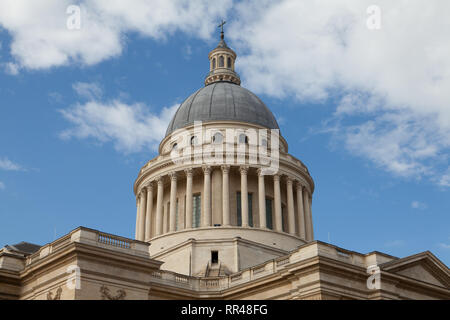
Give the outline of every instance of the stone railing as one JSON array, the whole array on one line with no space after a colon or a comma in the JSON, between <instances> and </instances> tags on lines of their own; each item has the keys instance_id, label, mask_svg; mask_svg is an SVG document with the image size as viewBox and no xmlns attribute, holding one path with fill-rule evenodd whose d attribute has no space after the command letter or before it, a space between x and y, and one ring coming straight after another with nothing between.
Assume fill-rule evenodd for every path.
<instances>
[{"instance_id":1,"label":"stone railing","mask_svg":"<svg viewBox=\"0 0 450 320\"><path fill-rule=\"evenodd\" d=\"M52 253L56 252L72 243L81 243L127 253L140 256L149 257L148 248L149 244L135 240L110 234L87 228L79 227L63 237L56 240L42 247L35 253L26 258L26 265L30 265Z\"/></svg>"},{"instance_id":2,"label":"stone railing","mask_svg":"<svg viewBox=\"0 0 450 320\"><path fill-rule=\"evenodd\" d=\"M178 274L173 272L160 270L152 273L152 281L158 283L167 284L182 288L185 288L197 291L214 291L221 290L228 287L227 282L227 277L219 277L201 278L189 276Z\"/></svg>"},{"instance_id":3,"label":"stone railing","mask_svg":"<svg viewBox=\"0 0 450 320\"><path fill-rule=\"evenodd\" d=\"M152 274L152 281L159 283L190 289L197 291L218 291L223 290L275 273L279 270L283 269L285 265L295 261L291 260L291 255L275 259L253 267L245 269L237 273L228 276L216 277L198 277L183 275L168 271L161 270L157 271Z\"/></svg>"},{"instance_id":4,"label":"stone railing","mask_svg":"<svg viewBox=\"0 0 450 320\"><path fill-rule=\"evenodd\" d=\"M124 238L107 234L99 232L98 235L98 242L116 247L128 249L132 248L131 247L131 242L133 242L129 239Z\"/></svg>"},{"instance_id":5,"label":"stone railing","mask_svg":"<svg viewBox=\"0 0 450 320\"><path fill-rule=\"evenodd\" d=\"M274 274L289 267L296 262L305 261L312 258L316 258L320 256L330 258L334 260L347 262L359 267L365 268L372 263L372 260L377 259L384 262L392 259L382 254L375 252L366 255L342 249L326 243L316 241L304 245L293 251L289 254L243 270L225 277L204 278L182 275L172 272L160 270L154 273L152 277L153 281L177 287L187 288L198 291L218 291L223 290Z\"/></svg>"}]
</instances>

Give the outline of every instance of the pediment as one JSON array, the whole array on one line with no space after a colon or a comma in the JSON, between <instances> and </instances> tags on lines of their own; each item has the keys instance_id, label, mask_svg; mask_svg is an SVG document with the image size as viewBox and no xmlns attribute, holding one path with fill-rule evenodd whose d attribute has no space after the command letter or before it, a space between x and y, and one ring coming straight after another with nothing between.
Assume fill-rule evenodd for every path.
<instances>
[{"instance_id":1,"label":"pediment","mask_svg":"<svg viewBox=\"0 0 450 320\"><path fill-rule=\"evenodd\" d=\"M427 283L446 288L450 288L450 273L448 267L444 264L430 252L419 253L419 254L396 260L380 265L380 268L384 271L403 276Z\"/></svg>"}]
</instances>

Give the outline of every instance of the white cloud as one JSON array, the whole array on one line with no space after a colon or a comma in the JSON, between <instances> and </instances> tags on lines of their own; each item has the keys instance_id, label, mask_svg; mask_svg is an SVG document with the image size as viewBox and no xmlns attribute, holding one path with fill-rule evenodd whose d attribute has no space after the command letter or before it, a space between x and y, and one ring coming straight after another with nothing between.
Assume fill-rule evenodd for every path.
<instances>
[{"instance_id":1,"label":"white cloud","mask_svg":"<svg viewBox=\"0 0 450 320\"><path fill-rule=\"evenodd\" d=\"M335 134L339 135L343 140L347 149L354 154L368 158L380 167L390 172L403 176L414 176L418 179L424 175L430 176L435 175L436 169L446 163L446 154L441 153L450 146L450 130L439 129L434 118L424 116L418 119L417 114L397 111L383 113L355 125L342 125L339 120Z\"/></svg>"},{"instance_id":2,"label":"white cloud","mask_svg":"<svg viewBox=\"0 0 450 320\"><path fill-rule=\"evenodd\" d=\"M16 63L8 62L9 63L4 63L3 66L6 73L10 75L15 75L19 74L19 67Z\"/></svg>"},{"instance_id":3,"label":"white cloud","mask_svg":"<svg viewBox=\"0 0 450 320\"><path fill-rule=\"evenodd\" d=\"M337 102L330 132L339 137L349 152L369 160L386 171L405 177L426 177L442 187L449 187L448 158L450 143L450 61L450 21L446 15L450 10L450 2L446 0L429 1L425 7L422 0L400 1L378 0L376 4L381 8L381 30L367 29L367 8L374 3L370 0L309 1L289 0L276 1L262 0L243 0L234 5L233 19L227 23L227 41L239 49L238 68L244 84L256 92L282 98L292 96L303 102ZM71 64L92 65L121 54L128 32L155 39L163 39L177 31L205 39L215 30L219 19L225 16L232 6L232 0L216 2L204 0L135 0L132 5L122 0L78 0L82 7L81 30L66 29L68 0L2 0L0 4L0 26L7 30L12 38L10 51L14 60L8 62L17 68L40 69ZM118 101L106 105L93 103L84 105L85 109L104 106L119 110ZM138 106L127 106L132 110Z\"/></svg>"},{"instance_id":4,"label":"white cloud","mask_svg":"<svg viewBox=\"0 0 450 320\"><path fill-rule=\"evenodd\" d=\"M215 28L216 22L231 7L231 0L218 2L213 4L206 0L176 0L172 1L160 0L134 0L132 4L119 0L83 0L75 1L81 6L81 28L72 30L67 27L67 20L71 15L66 13L67 8L74 3L69 0L42 0L38 1L18 0L1 0L0 5L0 26L7 30L12 37L11 52L16 64L22 68L35 69L42 69L74 63L79 63L85 65L92 65L121 54L126 32L136 32L144 36L156 39L160 39L179 30L206 39Z\"/></svg>"},{"instance_id":5,"label":"white cloud","mask_svg":"<svg viewBox=\"0 0 450 320\"><path fill-rule=\"evenodd\" d=\"M449 167L446 173L442 175L442 176L438 178L438 184L443 187L450 187L450 167Z\"/></svg>"},{"instance_id":6,"label":"white cloud","mask_svg":"<svg viewBox=\"0 0 450 320\"><path fill-rule=\"evenodd\" d=\"M147 149L145 148L156 150L159 144L160 140L164 137L167 126L179 105L175 105L168 108L163 108L159 115L153 114L148 111L149 108L142 104L135 104L129 105L117 100L109 102L90 101L85 104L79 104L69 109L64 110L60 110L65 119L72 123L73 127L62 132L60 136L64 139L76 138L81 139L91 138L101 143L112 142L116 150L127 154L141 151Z\"/></svg>"},{"instance_id":7,"label":"white cloud","mask_svg":"<svg viewBox=\"0 0 450 320\"><path fill-rule=\"evenodd\" d=\"M0 181L0 190L4 190L6 187L4 183Z\"/></svg>"},{"instance_id":8,"label":"white cloud","mask_svg":"<svg viewBox=\"0 0 450 320\"><path fill-rule=\"evenodd\" d=\"M444 249L450 249L450 244L443 243L439 243L439 246Z\"/></svg>"},{"instance_id":9,"label":"white cloud","mask_svg":"<svg viewBox=\"0 0 450 320\"><path fill-rule=\"evenodd\" d=\"M366 10L373 1L359 0L325 1L307 1L285 0L276 2L268 1L244 1L238 6L239 20L233 24L231 36L241 52L244 47L247 53L239 58L238 64L244 84L258 93L263 93L282 98L293 96L303 103L314 102L338 102L333 118L331 132L341 138L346 148L353 154L369 159L381 168L398 175L410 177L426 177L445 186L449 180L441 173L447 169L450 140L450 44L450 23L445 14L450 11L450 2L443 0L430 1L425 8L422 1L396 1L380 0L376 3L381 9L381 29L376 31L366 28L367 15Z\"/></svg>"},{"instance_id":10,"label":"white cloud","mask_svg":"<svg viewBox=\"0 0 450 320\"><path fill-rule=\"evenodd\" d=\"M428 206L424 203L417 201L412 201L411 204L411 208L416 209L423 210L427 208Z\"/></svg>"},{"instance_id":11,"label":"white cloud","mask_svg":"<svg viewBox=\"0 0 450 320\"><path fill-rule=\"evenodd\" d=\"M94 100L98 99L102 96L103 92L99 84L95 83L91 83L77 82L72 85L72 87L76 92L78 95L82 97L90 100Z\"/></svg>"},{"instance_id":12,"label":"white cloud","mask_svg":"<svg viewBox=\"0 0 450 320\"><path fill-rule=\"evenodd\" d=\"M25 170L22 166L18 164L13 162L7 158L5 157L1 157L0 160L0 169L8 171L23 171Z\"/></svg>"}]
</instances>

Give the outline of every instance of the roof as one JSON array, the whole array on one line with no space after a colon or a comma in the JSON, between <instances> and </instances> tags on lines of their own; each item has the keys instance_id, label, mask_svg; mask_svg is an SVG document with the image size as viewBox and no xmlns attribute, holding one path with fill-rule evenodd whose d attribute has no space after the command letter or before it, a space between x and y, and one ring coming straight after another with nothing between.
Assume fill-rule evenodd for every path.
<instances>
[{"instance_id":1,"label":"roof","mask_svg":"<svg viewBox=\"0 0 450 320\"><path fill-rule=\"evenodd\" d=\"M194 121L210 122L213 121L234 121L245 122L258 125L270 129L279 129L278 124L273 114L261 100L252 92L238 85L228 82L216 82L198 90L186 99L180 106L171 121L166 132L166 136L178 129L194 124Z\"/></svg>"},{"instance_id":2,"label":"roof","mask_svg":"<svg viewBox=\"0 0 450 320\"><path fill-rule=\"evenodd\" d=\"M229 48L224 40L225 39L221 39L221 40L218 45L217 48L224 48L229 49Z\"/></svg>"},{"instance_id":3,"label":"roof","mask_svg":"<svg viewBox=\"0 0 450 320\"><path fill-rule=\"evenodd\" d=\"M38 251L41 247L42 246L26 242L20 242L20 243L12 245L6 245L6 248L11 251L14 251L19 253L28 254L32 254Z\"/></svg>"}]
</instances>

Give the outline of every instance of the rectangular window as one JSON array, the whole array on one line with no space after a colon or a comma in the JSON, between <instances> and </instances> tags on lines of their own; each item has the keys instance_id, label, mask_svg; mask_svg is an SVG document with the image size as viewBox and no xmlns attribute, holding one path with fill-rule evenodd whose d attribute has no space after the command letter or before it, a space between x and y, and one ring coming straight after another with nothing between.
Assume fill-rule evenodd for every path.
<instances>
[{"instance_id":1,"label":"rectangular window","mask_svg":"<svg viewBox=\"0 0 450 320\"><path fill-rule=\"evenodd\" d=\"M272 229L273 229L272 212L272 199L270 199L266 198L266 224L267 228Z\"/></svg>"},{"instance_id":2,"label":"rectangular window","mask_svg":"<svg viewBox=\"0 0 450 320\"><path fill-rule=\"evenodd\" d=\"M199 194L195 195L193 195L193 210L192 215L193 213L192 222L192 226L193 228L197 228L200 227L201 217L201 195Z\"/></svg>"},{"instance_id":3,"label":"rectangular window","mask_svg":"<svg viewBox=\"0 0 450 320\"><path fill-rule=\"evenodd\" d=\"M242 226L241 200L241 192L237 192L237 198L236 196L237 202L237 224L238 226ZM252 205L252 194L250 193L248 193L248 222L250 227L253 227Z\"/></svg>"},{"instance_id":4,"label":"rectangular window","mask_svg":"<svg viewBox=\"0 0 450 320\"><path fill-rule=\"evenodd\" d=\"M213 264L217 264L218 262L218 251L211 251L211 263Z\"/></svg>"}]
</instances>

